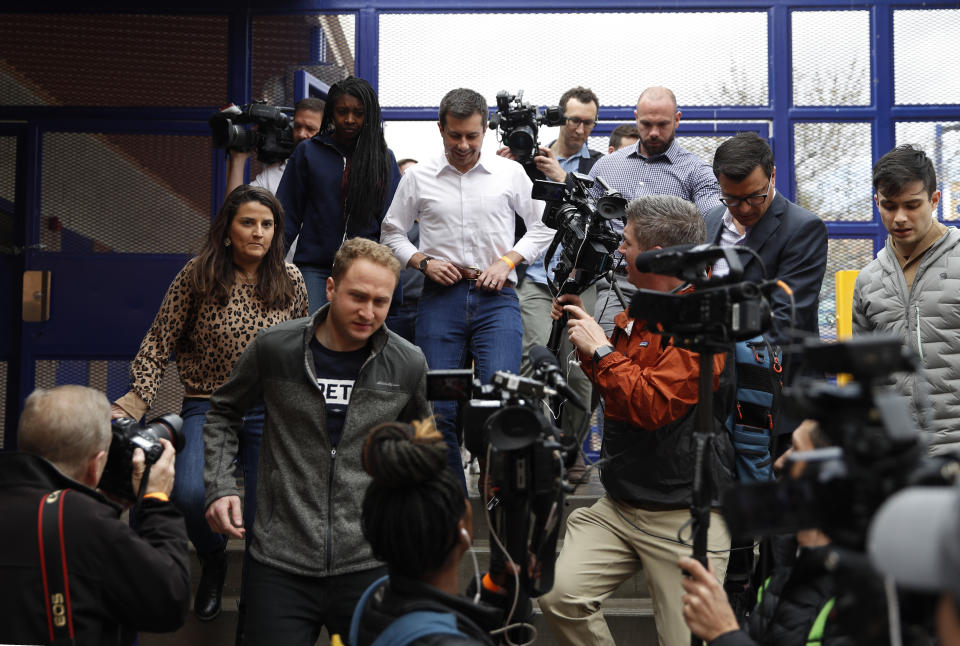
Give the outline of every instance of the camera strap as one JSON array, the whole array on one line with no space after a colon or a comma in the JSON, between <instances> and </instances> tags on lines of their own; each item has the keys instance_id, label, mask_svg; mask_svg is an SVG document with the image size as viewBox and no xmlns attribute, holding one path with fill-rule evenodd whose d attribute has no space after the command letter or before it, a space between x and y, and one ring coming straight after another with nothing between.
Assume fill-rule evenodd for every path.
<instances>
[{"instance_id":1,"label":"camera strap","mask_svg":"<svg viewBox=\"0 0 960 646\"><path fill-rule=\"evenodd\" d=\"M44 600L50 644L59 645L74 645L75 639L63 527L63 506L65 498L70 489L60 489L45 495L41 500L38 512L38 543L43 583Z\"/></svg>"}]
</instances>

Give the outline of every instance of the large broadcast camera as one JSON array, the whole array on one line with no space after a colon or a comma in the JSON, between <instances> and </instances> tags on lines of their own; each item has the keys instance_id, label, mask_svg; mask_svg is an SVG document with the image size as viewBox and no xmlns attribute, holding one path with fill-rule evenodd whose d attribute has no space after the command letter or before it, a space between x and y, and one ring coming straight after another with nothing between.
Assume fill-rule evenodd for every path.
<instances>
[{"instance_id":1,"label":"large broadcast camera","mask_svg":"<svg viewBox=\"0 0 960 646\"><path fill-rule=\"evenodd\" d=\"M564 465L575 459L577 447L564 445L560 438L560 431L544 414L543 402L545 398L561 394L574 400L575 396L564 381L555 357L545 348L536 347L530 352L535 371L529 378L502 371L496 372L489 385L481 385L470 369L452 370L432 370L428 372L427 397L431 400L452 400L461 402L465 446L475 455L487 455L488 485L492 497L488 504L491 531L502 545L512 561L520 566L520 591L531 597L541 596L553 587L557 540L564 503ZM502 560L497 564L498 552L492 552L491 571L502 570Z\"/></svg>"},{"instance_id":2,"label":"large broadcast camera","mask_svg":"<svg viewBox=\"0 0 960 646\"><path fill-rule=\"evenodd\" d=\"M740 282L744 271L740 253L755 253L747 247L724 247L702 244L698 245L682 245L641 253L634 259L637 272L672 275L696 287L695 291L685 294L668 293L639 289L631 301L629 312L631 317L660 324L664 334L673 338L678 345L702 352L726 352L734 341L748 340L769 329L772 322L769 293L778 286L778 281ZM708 271L719 259L725 259L730 272L722 277L712 276Z\"/></svg>"},{"instance_id":3,"label":"large broadcast camera","mask_svg":"<svg viewBox=\"0 0 960 646\"><path fill-rule=\"evenodd\" d=\"M213 145L217 148L242 152L256 151L258 160L264 164L273 164L287 159L294 150L295 144L293 133L293 108L272 106L261 100L239 107L232 103L210 117L209 124L212 130ZM245 128L245 124L254 124L256 128Z\"/></svg>"},{"instance_id":4,"label":"large broadcast camera","mask_svg":"<svg viewBox=\"0 0 960 646\"><path fill-rule=\"evenodd\" d=\"M819 529L829 536L831 545L817 553L824 569L833 573L836 623L856 643L928 644L934 599L915 593L892 594L864 554L867 532L871 519L884 500L902 488L918 485L941 486L956 483L960 469L956 457L930 457L903 398L886 385L890 373L917 370L917 357L894 335L859 337L842 343L819 343L809 339L801 350L806 369L823 373L848 373L853 380L842 387L814 377L801 377L787 393L786 408L797 417L814 418L834 446L790 455L781 481L731 487L722 497L722 511L732 536L763 536L792 533L805 529Z\"/></svg>"},{"instance_id":5,"label":"large broadcast camera","mask_svg":"<svg viewBox=\"0 0 960 646\"><path fill-rule=\"evenodd\" d=\"M563 124L564 119L558 106L549 106L542 114L537 106L523 102L523 89L514 95L505 90L498 92L496 98L498 111L490 118L489 125L490 130L498 130L502 144L509 147L518 162L522 164L529 174L534 166L534 157L538 152L538 133L540 125L558 126Z\"/></svg>"},{"instance_id":6,"label":"large broadcast camera","mask_svg":"<svg viewBox=\"0 0 960 646\"><path fill-rule=\"evenodd\" d=\"M142 482L147 480L150 467L159 459L163 452L163 445L159 442L160 438L169 440L178 453L183 447L182 420L180 416L173 414L168 414L152 420L143 427L135 420L127 418L114 419L111 424L112 437L108 453L107 462L98 486L103 491L124 500L135 502L139 494L132 489L132 462L134 450L138 447L144 451L146 468Z\"/></svg>"},{"instance_id":7,"label":"large broadcast camera","mask_svg":"<svg viewBox=\"0 0 960 646\"><path fill-rule=\"evenodd\" d=\"M791 455L785 478L777 482L738 486L728 491L723 500L724 516L733 535L767 535L817 527L829 535L834 544L858 551L864 550L867 528L875 511L886 498L905 486L950 484L960 472L960 464L955 459L929 457L904 399L884 385L891 373L917 370L917 357L895 336L879 335L856 338L842 343L819 343L809 340L801 351L807 369L827 374L848 373L853 381L842 386L804 375L787 392L786 409L797 417L815 419L834 446Z\"/></svg>"},{"instance_id":8,"label":"large broadcast camera","mask_svg":"<svg viewBox=\"0 0 960 646\"><path fill-rule=\"evenodd\" d=\"M611 220L621 220L625 217L626 199L611 189L601 177L594 178L571 171L566 182L535 180L531 197L547 202L543 217L544 224L558 232L543 256L550 292L558 296L569 293L579 295L614 267L613 255L620 243L620 235L612 225ZM547 347L556 354L565 326L565 319L554 322ZM562 251L554 275L555 281L550 278L548 268L557 249L562 244ZM596 181L603 189L605 194L595 199L590 190Z\"/></svg>"}]
</instances>

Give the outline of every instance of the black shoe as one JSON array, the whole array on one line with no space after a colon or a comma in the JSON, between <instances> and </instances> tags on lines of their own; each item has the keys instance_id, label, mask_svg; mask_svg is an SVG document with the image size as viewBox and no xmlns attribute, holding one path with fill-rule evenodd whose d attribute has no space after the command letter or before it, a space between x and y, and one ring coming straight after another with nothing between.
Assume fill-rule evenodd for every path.
<instances>
[{"instance_id":1,"label":"black shoe","mask_svg":"<svg viewBox=\"0 0 960 646\"><path fill-rule=\"evenodd\" d=\"M216 618L221 612L221 600L227 565L226 550L223 549L201 557L202 571L201 578L196 591L194 606L194 615L201 621L210 621Z\"/></svg>"}]
</instances>

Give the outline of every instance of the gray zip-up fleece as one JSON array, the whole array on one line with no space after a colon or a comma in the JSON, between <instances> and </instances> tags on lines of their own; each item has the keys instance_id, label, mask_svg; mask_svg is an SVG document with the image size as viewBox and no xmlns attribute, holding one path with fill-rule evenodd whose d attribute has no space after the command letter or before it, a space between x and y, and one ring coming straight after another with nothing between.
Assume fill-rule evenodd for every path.
<instances>
[{"instance_id":1,"label":"gray zip-up fleece","mask_svg":"<svg viewBox=\"0 0 960 646\"><path fill-rule=\"evenodd\" d=\"M944 235L926 251L920 261L912 287L909 291L888 235L886 247L859 274L855 283L853 303L853 330L855 334L882 332L895 334L921 358L922 370L916 374L901 373L896 376L895 389L906 399L916 422L928 431L930 453L935 455L950 452L960 446L960 229L951 226Z\"/></svg>"},{"instance_id":2,"label":"gray zip-up fleece","mask_svg":"<svg viewBox=\"0 0 960 646\"><path fill-rule=\"evenodd\" d=\"M433 414L426 398L426 361L420 349L382 326L371 338L371 354L361 368L353 389L339 445L332 449L326 430L326 403L316 380L313 357L309 344L318 323L327 316L328 304L311 317L289 321L260 332L239 358L229 379L213 394L204 429L206 505L226 495L243 495L243 484L233 462L238 450L238 437L244 412L262 398L266 409L257 488L257 508L250 554L259 561L287 572L310 576L331 576L373 568L382 564L374 559L360 528L361 504L369 479L361 464L361 450L368 430L379 423L396 420L407 421L425 418Z\"/></svg>"}]
</instances>

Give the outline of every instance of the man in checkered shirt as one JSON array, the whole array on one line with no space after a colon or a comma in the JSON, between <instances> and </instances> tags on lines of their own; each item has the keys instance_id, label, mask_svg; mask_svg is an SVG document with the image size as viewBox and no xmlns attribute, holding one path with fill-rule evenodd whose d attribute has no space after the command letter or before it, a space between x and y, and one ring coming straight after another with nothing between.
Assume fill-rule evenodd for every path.
<instances>
[{"instance_id":1,"label":"man in checkered shirt","mask_svg":"<svg viewBox=\"0 0 960 646\"><path fill-rule=\"evenodd\" d=\"M718 185L710 165L680 146L675 139L676 129L681 118L674 93L666 87L649 87L641 93L635 112L640 140L598 160L590 171L590 177L600 177L628 200L647 195L671 195L683 198L695 203L702 216L720 205ZM599 291L594 316L609 336L613 332L613 316L624 310L612 289ZM627 281L625 268L621 266L617 273L617 282L628 302L636 288ZM598 183L593 190L598 197L603 191ZM622 223L614 220L613 225L622 231Z\"/></svg>"}]
</instances>

